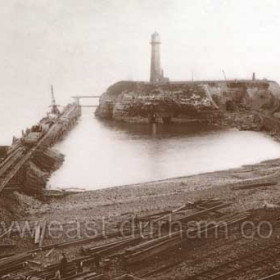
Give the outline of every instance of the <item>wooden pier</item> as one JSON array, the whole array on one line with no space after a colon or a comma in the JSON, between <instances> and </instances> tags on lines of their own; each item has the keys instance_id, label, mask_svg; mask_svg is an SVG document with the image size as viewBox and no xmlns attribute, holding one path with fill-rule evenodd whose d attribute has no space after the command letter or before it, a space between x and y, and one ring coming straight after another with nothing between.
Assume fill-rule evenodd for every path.
<instances>
[{"instance_id":1,"label":"wooden pier","mask_svg":"<svg viewBox=\"0 0 280 280\"><path fill-rule=\"evenodd\" d=\"M57 167L59 161L63 162L63 156L55 154L56 153L47 150L56 143L74 126L81 114L81 109L79 105L75 104L71 104L66 106L62 113L56 116L48 116L44 118L36 125L25 131L20 139L16 139L12 145L8 149L7 155L0 162L0 193L18 190L29 193L40 193L45 186L50 172Z\"/></svg>"}]
</instances>

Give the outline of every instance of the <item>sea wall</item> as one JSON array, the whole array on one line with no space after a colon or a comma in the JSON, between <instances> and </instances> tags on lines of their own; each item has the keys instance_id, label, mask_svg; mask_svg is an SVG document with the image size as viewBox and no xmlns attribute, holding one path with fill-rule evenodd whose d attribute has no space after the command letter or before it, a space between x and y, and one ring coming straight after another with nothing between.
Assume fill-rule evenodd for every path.
<instances>
[{"instance_id":1,"label":"sea wall","mask_svg":"<svg viewBox=\"0 0 280 280\"><path fill-rule=\"evenodd\" d=\"M113 85L101 96L99 106L96 111L96 115L101 118L130 122L182 122L197 121L210 122L216 119L223 117L224 112L240 109L259 110L273 109L278 105L280 94L280 87L276 82L263 80L234 80L230 81L210 81L188 82L171 82L159 84L140 82L121 81Z\"/></svg>"}]
</instances>

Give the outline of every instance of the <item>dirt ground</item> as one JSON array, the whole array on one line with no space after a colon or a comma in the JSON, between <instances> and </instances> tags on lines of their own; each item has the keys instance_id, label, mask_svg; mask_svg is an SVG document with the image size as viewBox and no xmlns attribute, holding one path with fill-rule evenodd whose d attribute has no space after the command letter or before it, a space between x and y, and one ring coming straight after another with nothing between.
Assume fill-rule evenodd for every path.
<instances>
[{"instance_id":1,"label":"dirt ground","mask_svg":"<svg viewBox=\"0 0 280 280\"><path fill-rule=\"evenodd\" d=\"M69 235L63 234L56 238L46 235L43 246L87 237L84 231L84 225L89 222L94 222L98 233L110 233L122 222L136 215L141 216L162 211L175 209L187 203L203 199L220 198L223 202L232 204L227 208L227 212L241 212L250 210L252 220L268 219L274 222L280 217L280 183L278 183L280 176L280 158L240 168L191 176L139 184L65 195L57 197L50 197L45 201L41 201L22 194L16 194L1 198L0 211L1 222L11 225L12 221L16 221L23 225L26 221L33 226L36 222L45 223L61 223L64 233L68 231ZM218 263L233 255L243 254L251 240L241 240L234 242L231 236L229 240L213 240L191 245L186 248L180 248L163 255L153 258L153 261L136 268L131 266L124 269L139 276L175 261L179 263L158 274L152 275L148 279L181 279L205 267ZM34 236L27 236L23 238L11 235L1 239L2 244L16 244L15 249L5 249L1 251L0 256L12 253L17 253L38 248L34 243ZM46 259L46 252L38 253L36 260L49 264L57 262L60 252L66 252L70 259L79 257L81 246L79 245L56 250ZM238 279L255 279L255 275L261 275L279 269L280 265L276 262L274 266L257 271L249 276L240 274ZM278 227L276 227L272 238L278 238ZM270 243L270 240L254 240L258 242ZM77 233L77 224L83 228ZM3 233L3 224L0 232ZM106 240L101 242L95 244L106 242Z\"/></svg>"}]
</instances>

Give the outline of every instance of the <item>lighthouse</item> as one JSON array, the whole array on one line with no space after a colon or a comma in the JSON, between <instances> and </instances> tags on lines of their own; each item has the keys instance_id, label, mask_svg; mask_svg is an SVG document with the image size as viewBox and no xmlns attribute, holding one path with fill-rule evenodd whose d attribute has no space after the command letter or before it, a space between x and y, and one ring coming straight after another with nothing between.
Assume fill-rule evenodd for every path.
<instances>
[{"instance_id":1,"label":"lighthouse","mask_svg":"<svg viewBox=\"0 0 280 280\"><path fill-rule=\"evenodd\" d=\"M169 79L164 78L163 73L163 71L161 67L160 58L160 43L161 45L159 34L156 32L152 34L151 39L151 67L150 78L150 82L154 83L167 81Z\"/></svg>"}]
</instances>

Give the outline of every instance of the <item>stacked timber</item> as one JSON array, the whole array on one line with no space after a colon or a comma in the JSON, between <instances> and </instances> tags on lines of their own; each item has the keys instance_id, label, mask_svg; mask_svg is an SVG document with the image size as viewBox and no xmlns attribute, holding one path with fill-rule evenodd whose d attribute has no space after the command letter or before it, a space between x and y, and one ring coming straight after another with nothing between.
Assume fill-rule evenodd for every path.
<instances>
[{"instance_id":1,"label":"stacked timber","mask_svg":"<svg viewBox=\"0 0 280 280\"><path fill-rule=\"evenodd\" d=\"M42 193L42 192L45 188L48 177L48 173L43 171L36 165L32 162L28 162L26 165L25 172L25 178L23 188L24 192L30 194L37 194Z\"/></svg>"},{"instance_id":2,"label":"stacked timber","mask_svg":"<svg viewBox=\"0 0 280 280\"><path fill-rule=\"evenodd\" d=\"M122 249L136 244L142 241L143 239L144 238L139 235L135 237L124 238L120 240L108 243L98 246L86 247L82 248L82 251L84 254L91 255L97 254L101 256L106 256L111 254Z\"/></svg>"},{"instance_id":3,"label":"stacked timber","mask_svg":"<svg viewBox=\"0 0 280 280\"><path fill-rule=\"evenodd\" d=\"M93 271L89 266L86 270L84 264L86 261L91 263L94 262L94 257L88 257L86 258L79 258L72 260L67 263L66 270L66 275L63 279L73 280L77 279L78 280L100 280L104 279L104 275L95 271ZM41 271L35 271L28 273L27 277L30 277L31 280L32 278L31 277L37 277L40 279L51 279L49 280L57 279L56 277L56 273L59 268L59 263L55 263L50 265L43 267L45 268Z\"/></svg>"},{"instance_id":4,"label":"stacked timber","mask_svg":"<svg viewBox=\"0 0 280 280\"><path fill-rule=\"evenodd\" d=\"M24 254L20 254L2 259L0 261L0 276L6 275L6 274L15 272L17 270L22 268L26 265L26 261L32 258L34 255L30 253L22 253Z\"/></svg>"},{"instance_id":5,"label":"stacked timber","mask_svg":"<svg viewBox=\"0 0 280 280\"><path fill-rule=\"evenodd\" d=\"M54 171L58 169L62 164L64 160L64 155L61 154L50 149L45 149L47 150L39 150L35 152L33 157L32 158L32 162L38 166L41 170L48 172Z\"/></svg>"},{"instance_id":6,"label":"stacked timber","mask_svg":"<svg viewBox=\"0 0 280 280\"><path fill-rule=\"evenodd\" d=\"M182 237L181 239L182 232L174 232L174 233L163 236L146 242L134 247L130 248L126 250L126 256L125 256L127 265L128 264L132 264L134 263L143 261L155 255L157 255L167 250L171 250L179 246L182 242Z\"/></svg>"},{"instance_id":7,"label":"stacked timber","mask_svg":"<svg viewBox=\"0 0 280 280\"><path fill-rule=\"evenodd\" d=\"M162 235L158 237L129 248L125 249L125 258L127 264L133 264L148 260L150 258L168 251L176 249L184 245L188 241L190 236L192 237L191 241L194 242L194 237L207 237L220 232L224 232L225 229L229 230L229 228L245 220L250 214L246 212L229 214L225 214L218 211L231 205L226 203L225 203L220 200L201 200L193 203L189 203L166 214L163 212L159 213L159 218L155 213L151 217L150 223L159 222L166 222L169 226L169 231L167 231ZM179 209L184 209L191 206L197 210L191 214L182 212L180 213ZM173 230L172 224L180 225L179 230ZM220 216L217 218L213 218L213 215ZM148 217L144 217L146 221ZM198 224L194 222L198 220Z\"/></svg>"},{"instance_id":8,"label":"stacked timber","mask_svg":"<svg viewBox=\"0 0 280 280\"><path fill-rule=\"evenodd\" d=\"M8 147L6 146L0 146L0 163L7 155L8 151Z\"/></svg>"},{"instance_id":9,"label":"stacked timber","mask_svg":"<svg viewBox=\"0 0 280 280\"><path fill-rule=\"evenodd\" d=\"M13 152L20 148L22 148L22 144L21 139L18 139L14 137L13 140L12 144L9 148L8 146L7 155L7 156L11 155Z\"/></svg>"}]
</instances>

